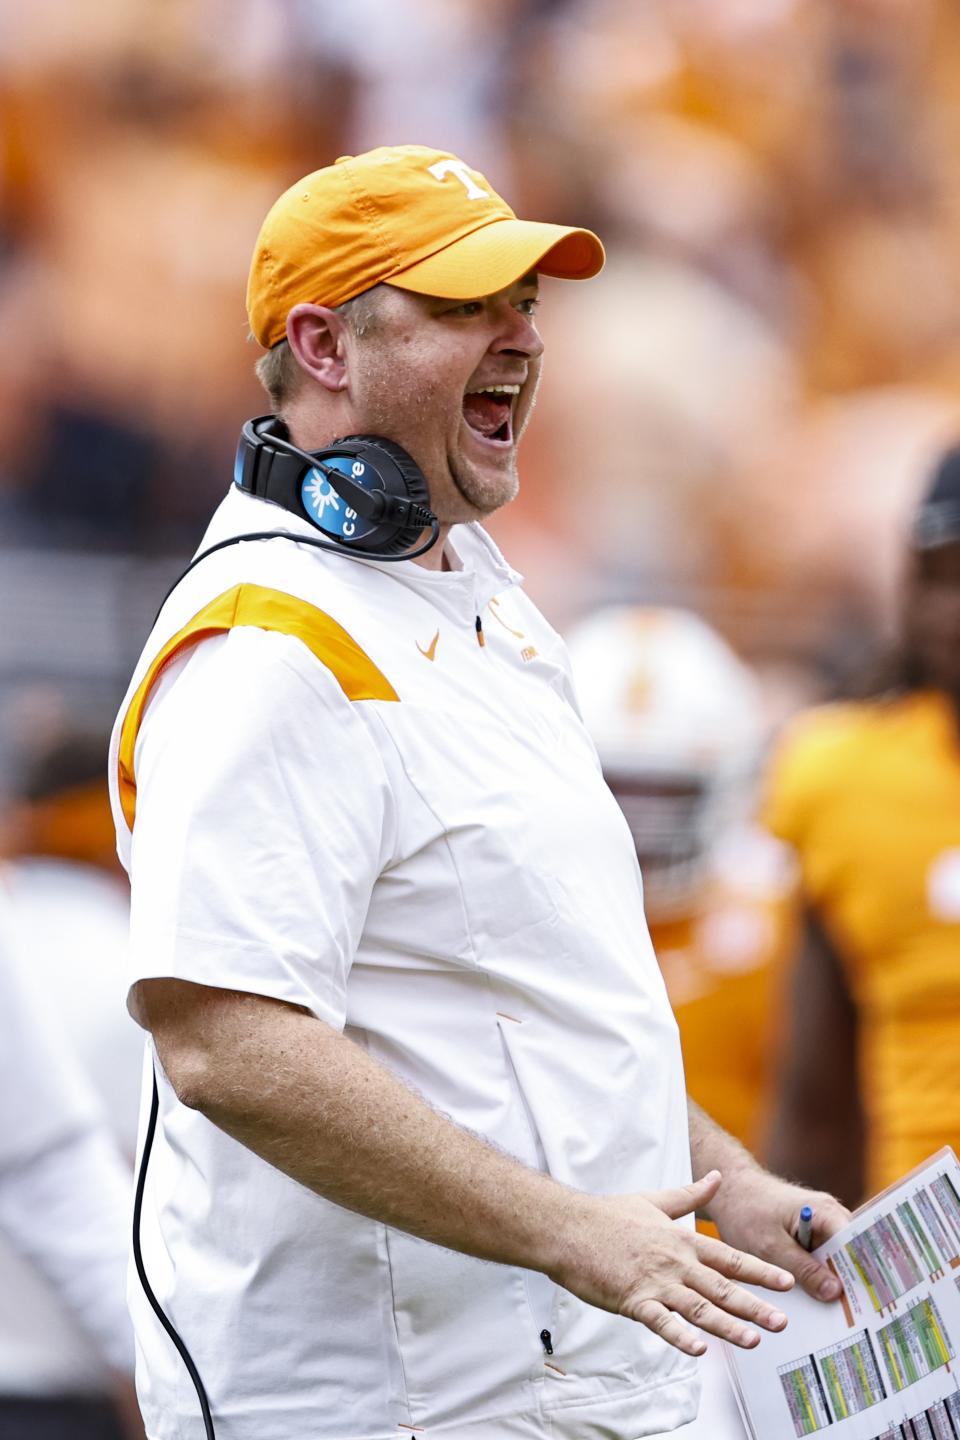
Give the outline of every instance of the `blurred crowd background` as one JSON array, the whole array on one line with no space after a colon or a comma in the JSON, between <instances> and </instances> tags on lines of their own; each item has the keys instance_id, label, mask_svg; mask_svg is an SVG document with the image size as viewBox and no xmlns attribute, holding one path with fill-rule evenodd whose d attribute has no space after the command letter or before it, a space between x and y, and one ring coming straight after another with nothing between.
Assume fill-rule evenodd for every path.
<instances>
[{"instance_id":1,"label":"blurred crowd background","mask_svg":"<svg viewBox=\"0 0 960 1440\"><path fill-rule=\"evenodd\" d=\"M606 272L588 286L544 282L545 383L521 456L522 496L489 526L550 620L569 631L601 604L679 606L703 616L754 669L766 736L803 704L846 694L884 651L894 634L909 519L936 457L960 433L960 10L951 0L197 0L99 0L92 6L11 1L0 10L0 484L0 853L112 867L101 767L106 734L163 593L193 550L230 479L239 425L267 408L243 311L247 266L260 221L277 195L303 173L379 143L421 143L454 151L483 172L521 215L594 227L609 248ZM656 941L677 1007L700 996L671 916ZM727 907L710 943L744 954L742 914ZM132 1149L131 1084L115 1128L128 1160ZM37 879L29 936L53 905ZM89 896L116 923L120 893ZM703 1055L715 1059L716 1013L711 1010ZM743 1024L743 996L734 997L729 1025ZM47 946L63 960L63 935Z\"/></svg>"},{"instance_id":2,"label":"blurred crowd background","mask_svg":"<svg viewBox=\"0 0 960 1440\"><path fill-rule=\"evenodd\" d=\"M91 713L111 713L168 577L193 547L228 480L240 422L264 409L243 307L246 267L260 220L275 196L303 172L387 139L449 147L483 170L521 214L595 226L610 248L604 279L588 286L545 285L546 381L522 459L523 497L491 526L536 598L560 627L602 600L642 599L693 605L762 669L773 710L831 691L879 644L890 625L904 519L931 456L960 430L960 12L946 0L369 0L340 5L285 0L101 0L93 7L35 0L0 17L0 318L8 339L0 357L0 589L6 620L0 640L0 684L53 680Z\"/></svg>"}]
</instances>

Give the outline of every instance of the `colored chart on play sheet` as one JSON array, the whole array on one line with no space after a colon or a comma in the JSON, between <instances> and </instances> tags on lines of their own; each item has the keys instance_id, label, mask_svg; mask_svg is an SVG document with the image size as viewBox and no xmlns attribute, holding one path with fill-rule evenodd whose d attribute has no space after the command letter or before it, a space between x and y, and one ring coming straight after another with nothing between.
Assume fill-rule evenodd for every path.
<instances>
[{"instance_id":1,"label":"colored chart on play sheet","mask_svg":"<svg viewBox=\"0 0 960 1440\"><path fill-rule=\"evenodd\" d=\"M880 1313L892 1306L896 1300L927 1279L925 1271L921 1269L897 1217L893 1215L883 1215L866 1230L852 1239L845 1248L869 1296L875 1312Z\"/></svg>"},{"instance_id":2,"label":"colored chart on play sheet","mask_svg":"<svg viewBox=\"0 0 960 1440\"><path fill-rule=\"evenodd\" d=\"M838 1342L817 1352L814 1358L819 1372L823 1377L829 1403L834 1419L841 1420L866 1410L885 1398L885 1390L873 1351L869 1333L865 1330L850 1339Z\"/></svg>"},{"instance_id":3,"label":"colored chart on play sheet","mask_svg":"<svg viewBox=\"0 0 960 1440\"><path fill-rule=\"evenodd\" d=\"M921 1378L948 1364L954 1354L936 1306L931 1297L927 1297L877 1332L878 1347L883 1358L891 1390L901 1391Z\"/></svg>"},{"instance_id":4,"label":"colored chart on play sheet","mask_svg":"<svg viewBox=\"0 0 960 1440\"><path fill-rule=\"evenodd\" d=\"M955 1269L960 1262L960 1245L950 1235L932 1194L925 1188L918 1191L915 1197L917 1207L924 1225L944 1263Z\"/></svg>"},{"instance_id":5,"label":"colored chart on play sheet","mask_svg":"<svg viewBox=\"0 0 960 1440\"><path fill-rule=\"evenodd\" d=\"M935 1179L931 1187L953 1235L953 1259L957 1260L960 1255L960 1196L949 1175L945 1173Z\"/></svg>"},{"instance_id":6,"label":"colored chart on play sheet","mask_svg":"<svg viewBox=\"0 0 960 1440\"><path fill-rule=\"evenodd\" d=\"M765 1335L752 1351L723 1347L750 1440L799 1440L812 1434L827 1440L960 1440L960 1163L947 1147L852 1215L847 1225L817 1249L814 1256L840 1279L844 1290L837 1304L819 1304L797 1287L780 1298L789 1322L785 1330Z\"/></svg>"},{"instance_id":7,"label":"colored chart on play sheet","mask_svg":"<svg viewBox=\"0 0 960 1440\"><path fill-rule=\"evenodd\" d=\"M916 1204L913 1200L907 1200L896 1206L896 1213L902 1223L904 1229L909 1235L931 1278L935 1275L943 1273L943 1260L934 1249L932 1242L918 1216Z\"/></svg>"},{"instance_id":8,"label":"colored chart on play sheet","mask_svg":"<svg viewBox=\"0 0 960 1440\"><path fill-rule=\"evenodd\" d=\"M779 1374L796 1435L801 1437L815 1432L831 1423L832 1419L820 1377L815 1367L812 1356L780 1368Z\"/></svg>"},{"instance_id":9,"label":"colored chart on play sheet","mask_svg":"<svg viewBox=\"0 0 960 1440\"><path fill-rule=\"evenodd\" d=\"M919 1412L891 1425L872 1440L960 1440L960 1395L950 1395Z\"/></svg>"}]
</instances>

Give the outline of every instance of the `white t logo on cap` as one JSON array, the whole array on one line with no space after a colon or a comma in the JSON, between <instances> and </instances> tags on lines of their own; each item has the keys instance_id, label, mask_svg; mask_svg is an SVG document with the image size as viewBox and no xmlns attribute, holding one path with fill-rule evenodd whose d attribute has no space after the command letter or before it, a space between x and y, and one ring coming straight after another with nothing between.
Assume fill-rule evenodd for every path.
<instances>
[{"instance_id":1,"label":"white t logo on cap","mask_svg":"<svg viewBox=\"0 0 960 1440\"><path fill-rule=\"evenodd\" d=\"M470 175L464 162L457 160L443 160L435 163L429 167L429 172L437 179L442 182L448 174L453 174L464 185L469 199L491 198L488 192L476 184Z\"/></svg>"}]
</instances>

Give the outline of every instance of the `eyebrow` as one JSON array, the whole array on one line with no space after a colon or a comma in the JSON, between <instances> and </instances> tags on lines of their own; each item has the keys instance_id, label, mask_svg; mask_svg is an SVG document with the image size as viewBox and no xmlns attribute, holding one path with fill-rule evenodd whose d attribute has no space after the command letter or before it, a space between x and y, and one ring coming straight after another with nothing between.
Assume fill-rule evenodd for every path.
<instances>
[{"instance_id":1,"label":"eyebrow","mask_svg":"<svg viewBox=\"0 0 960 1440\"><path fill-rule=\"evenodd\" d=\"M461 305L485 300L488 296L478 295L464 298L433 296L424 296L424 298L438 305ZM530 287L539 294L539 273L533 270L501 291L505 294L516 286L521 288Z\"/></svg>"}]
</instances>

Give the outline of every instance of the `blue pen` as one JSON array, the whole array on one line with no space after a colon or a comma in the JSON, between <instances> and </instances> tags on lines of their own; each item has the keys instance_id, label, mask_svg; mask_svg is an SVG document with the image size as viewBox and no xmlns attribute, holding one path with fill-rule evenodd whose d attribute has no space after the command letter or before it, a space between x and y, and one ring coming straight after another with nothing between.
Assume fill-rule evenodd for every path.
<instances>
[{"instance_id":1,"label":"blue pen","mask_svg":"<svg viewBox=\"0 0 960 1440\"><path fill-rule=\"evenodd\" d=\"M812 1232L813 1210L808 1204L801 1208L796 1237L798 1244L807 1251L812 1250Z\"/></svg>"}]
</instances>

